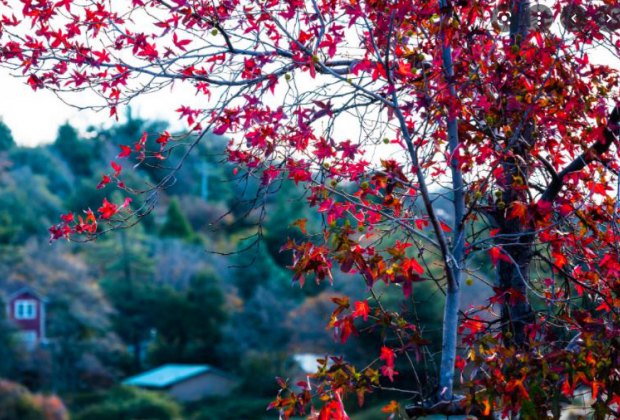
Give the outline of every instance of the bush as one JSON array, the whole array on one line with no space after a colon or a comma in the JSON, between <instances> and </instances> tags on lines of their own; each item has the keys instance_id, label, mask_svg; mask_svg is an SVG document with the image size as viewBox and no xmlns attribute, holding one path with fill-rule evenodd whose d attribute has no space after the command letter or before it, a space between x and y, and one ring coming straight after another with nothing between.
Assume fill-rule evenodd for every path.
<instances>
[{"instance_id":1,"label":"bush","mask_svg":"<svg viewBox=\"0 0 620 420\"><path fill-rule=\"evenodd\" d=\"M143 390L131 387L118 387L109 392L101 403L93 405L80 412L75 416L75 420L131 420L135 419L164 420L176 419L181 418L181 407L173 400L167 396L156 392Z\"/></svg>"},{"instance_id":2,"label":"bush","mask_svg":"<svg viewBox=\"0 0 620 420\"><path fill-rule=\"evenodd\" d=\"M256 398L239 396L237 395L232 398L226 399L207 399L202 402L203 408L201 408L190 418L193 420L214 420L212 419L225 420L252 419L258 420L264 418L272 418L276 415L274 411L270 412L266 411L267 406L273 399Z\"/></svg>"},{"instance_id":3,"label":"bush","mask_svg":"<svg viewBox=\"0 0 620 420\"><path fill-rule=\"evenodd\" d=\"M61 400L55 396L46 396L38 394L32 394L23 386L19 384L4 380L0 380L0 420L64 420L68 419L68 414Z\"/></svg>"}]
</instances>

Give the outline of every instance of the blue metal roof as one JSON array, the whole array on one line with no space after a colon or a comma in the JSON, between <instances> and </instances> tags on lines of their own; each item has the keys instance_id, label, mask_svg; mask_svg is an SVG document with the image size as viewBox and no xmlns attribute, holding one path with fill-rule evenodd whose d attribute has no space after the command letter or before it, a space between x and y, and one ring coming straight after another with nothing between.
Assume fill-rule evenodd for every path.
<instances>
[{"instance_id":1,"label":"blue metal roof","mask_svg":"<svg viewBox=\"0 0 620 420\"><path fill-rule=\"evenodd\" d=\"M167 364L128 378L123 381L123 384L130 385L154 388L165 388L174 384L206 372L213 371L212 367L208 365L169 364Z\"/></svg>"}]
</instances>

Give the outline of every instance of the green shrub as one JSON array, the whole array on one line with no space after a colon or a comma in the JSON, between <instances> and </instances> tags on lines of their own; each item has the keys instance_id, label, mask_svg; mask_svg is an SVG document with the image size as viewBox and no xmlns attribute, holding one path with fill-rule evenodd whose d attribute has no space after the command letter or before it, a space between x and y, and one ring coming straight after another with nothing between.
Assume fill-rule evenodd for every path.
<instances>
[{"instance_id":1,"label":"green shrub","mask_svg":"<svg viewBox=\"0 0 620 420\"><path fill-rule=\"evenodd\" d=\"M75 416L75 420L132 420L137 419L164 420L177 419L181 418L181 407L173 400L167 396L156 392L143 390L130 387L121 387L113 389L109 392L101 403L93 405L81 411Z\"/></svg>"},{"instance_id":2,"label":"green shrub","mask_svg":"<svg viewBox=\"0 0 620 420\"><path fill-rule=\"evenodd\" d=\"M201 403L203 407L198 409L191 418L193 420L231 420L248 419L259 420L263 418L272 418L277 417L276 411L266 412L267 405L273 400L269 399L237 396L226 399L208 399Z\"/></svg>"}]
</instances>

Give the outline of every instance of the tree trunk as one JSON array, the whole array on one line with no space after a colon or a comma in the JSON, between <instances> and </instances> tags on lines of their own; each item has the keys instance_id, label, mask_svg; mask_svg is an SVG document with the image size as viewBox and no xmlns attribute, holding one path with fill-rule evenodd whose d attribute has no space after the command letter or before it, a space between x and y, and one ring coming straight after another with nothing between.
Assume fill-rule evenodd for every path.
<instances>
[{"instance_id":1,"label":"tree trunk","mask_svg":"<svg viewBox=\"0 0 620 420\"><path fill-rule=\"evenodd\" d=\"M501 245L510 261L499 261L497 268L497 283L504 294L501 314L502 318L502 328L505 344L520 348L525 346L527 342L525 327L533 321L533 312L527 296L527 289L530 277L530 266L532 259L532 251L534 236L528 226L523 226L513 219L508 221L502 220L498 226L500 230L496 244Z\"/></svg>"},{"instance_id":2,"label":"tree trunk","mask_svg":"<svg viewBox=\"0 0 620 420\"><path fill-rule=\"evenodd\" d=\"M502 190L502 206L498 206L494 216L496 226L499 230L495 244L501 246L503 253L507 260L500 260L496 269L498 285L503 294L502 317L502 330L504 334L504 343L521 349L527 342L525 327L533 321L533 313L527 295L530 267L532 259L532 250L535 238L530 225L523 223L517 218L507 218L506 207L516 202L527 203L527 183L529 176L530 149L534 144L534 127L526 114L512 117L513 133L505 142L506 158L502 163L503 178L499 183ZM530 0L511 0L511 11L510 34L512 44L517 46L527 37L530 24Z\"/></svg>"},{"instance_id":3,"label":"tree trunk","mask_svg":"<svg viewBox=\"0 0 620 420\"><path fill-rule=\"evenodd\" d=\"M460 295L460 286L463 275L465 238L464 225L465 204L464 195L464 188L461 169L455 156L459 146L458 129L456 114L447 109L447 127L449 152L452 157L450 164L453 194L454 224L452 242L452 247L450 251L451 264L447 264L448 269L452 271L452 281L447 283L447 289L442 332L442 353L440 365L439 400L453 400L453 386L458 338L457 332ZM451 47L448 43L444 42L443 19L442 20L441 40L443 68L451 97L456 98L456 90L453 82L454 72ZM446 0L440 0L440 10L445 10L448 18L451 11L447 9L448 5Z\"/></svg>"}]
</instances>

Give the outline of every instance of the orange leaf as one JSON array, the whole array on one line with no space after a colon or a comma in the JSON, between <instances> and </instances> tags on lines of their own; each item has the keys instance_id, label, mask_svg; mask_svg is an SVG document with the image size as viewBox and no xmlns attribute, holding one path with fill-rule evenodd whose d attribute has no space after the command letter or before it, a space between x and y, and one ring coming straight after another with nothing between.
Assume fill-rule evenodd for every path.
<instances>
[{"instance_id":1,"label":"orange leaf","mask_svg":"<svg viewBox=\"0 0 620 420\"><path fill-rule=\"evenodd\" d=\"M380 410L384 413L396 413L398 412L400 407L398 403L394 400L393 400L387 405L385 406Z\"/></svg>"},{"instance_id":2,"label":"orange leaf","mask_svg":"<svg viewBox=\"0 0 620 420\"><path fill-rule=\"evenodd\" d=\"M295 226L299 228L304 235L307 234L306 226L307 222L307 219L305 218L301 218L303 219L299 219L294 222L293 222L291 226Z\"/></svg>"},{"instance_id":3,"label":"orange leaf","mask_svg":"<svg viewBox=\"0 0 620 420\"><path fill-rule=\"evenodd\" d=\"M518 201L514 201L511 205L511 209L509 213L508 218L511 219L517 218L521 221L525 221L527 212L527 206L525 203Z\"/></svg>"},{"instance_id":4,"label":"orange leaf","mask_svg":"<svg viewBox=\"0 0 620 420\"><path fill-rule=\"evenodd\" d=\"M563 265L566 265L567 261L566 257L562 254L558 252L553 252L552 255L554 259L554 264L559 267L561 268L565 266Z\"/></svg>"},{"instance_id":5,"label":"orange leaf","mask_svg":"<svg viewBox=\"0 0 620 420\"><path fill-rule=\"evenodd\" d=\"M489 416L491 412L491 404L490 404L488 399L485 399L483 402L484 408L483 415L485 416Z\"/></svg>"},{"instance_id":6,"label":"orange leaf","mask_svg":"<svg viewBox=\"0 0 620 420\"><path fill-rule=\"evenodd\" d=\"M600 386L600 382L599 382L595 380L595 381L592 382L592 399L595 400L596 400L599 393Z\"/></svg>"}]
</instances>

